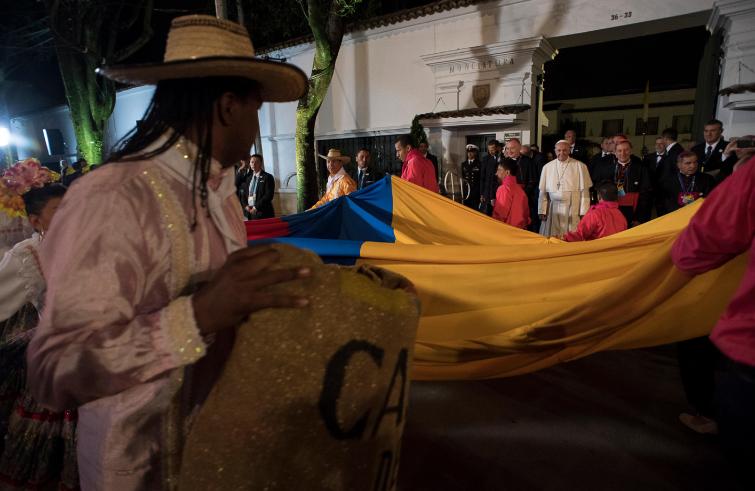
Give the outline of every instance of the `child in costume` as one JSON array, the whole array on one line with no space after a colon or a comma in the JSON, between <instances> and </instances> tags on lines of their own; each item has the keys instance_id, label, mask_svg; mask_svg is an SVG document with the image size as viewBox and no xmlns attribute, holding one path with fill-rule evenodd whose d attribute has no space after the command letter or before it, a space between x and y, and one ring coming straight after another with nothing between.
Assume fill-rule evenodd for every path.
<instances>
[{"instance_id":1,"label":"child in costume","mask_svg":"<svg viewBox=\"0 0 755 491\"><path fill-rule=\"evenodd\" d=\"M576 231L568 232L562 239L568 242L593 240L617 233L627 229L627 223L624 214L619 210L618 197L618 189L616 185L609 180L598 185L597 190L599 198L598 204L592 206L588 212L580 221Z\"/></svg>"},{"instance_id":2,"label":"child in costume","mask_svg":"<svg viewBox=\"0 0 755 491\"><path fill-rule=\"evenodd\" d=\"M28 159L15 165L4 173L1 180L6 199L0 205L0 211L9 216L25 213L35 231L31 238L19 242L3 255L0 265L0 489L78 489L78 476L75 453L75 411L51 412L40 406L26 391L26 348L38 321L44 297L45 281L39 266L37 250L66 190L64 186L56 182L60 177L33 159Z\"/></svg>"}]
</instances>

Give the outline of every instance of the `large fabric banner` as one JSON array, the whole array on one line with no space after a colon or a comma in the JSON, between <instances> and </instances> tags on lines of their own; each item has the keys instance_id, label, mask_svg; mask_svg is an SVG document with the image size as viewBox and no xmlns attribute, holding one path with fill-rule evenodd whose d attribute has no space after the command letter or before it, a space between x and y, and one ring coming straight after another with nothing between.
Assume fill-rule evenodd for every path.
<instances>
[{"instance_id":1,"label":"large fabric banner","mask_svg":"<svg viewBox=\"0 0 755 491\"><path fill-rule=\"evenodd\" d=\"M745 269L746 256L739 257L723 267L692 279L675 269L669 257L673 241L699 207L699 203L621 233L595 241L568 243L510 227L443 197L395 177L387 177L381 182L308 212L275 219L246 222L250 244L267 241L284 242L312 250L327 261L345 264L374 264L408 277L417 286L423 306L415 349L414 379L426 380L490 378L522 374L604 350L648 347L708 334L738 286Z\"/></svg>"}]
</instances>

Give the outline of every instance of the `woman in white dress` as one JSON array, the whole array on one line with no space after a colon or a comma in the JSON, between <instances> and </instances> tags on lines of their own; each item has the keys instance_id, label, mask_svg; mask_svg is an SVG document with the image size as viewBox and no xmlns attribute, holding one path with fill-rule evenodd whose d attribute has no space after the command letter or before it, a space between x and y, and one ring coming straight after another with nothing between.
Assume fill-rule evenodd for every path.
<instances>
[{"instance_id":1,"label":"woman in white dress","mask_svg":"<svg viewBox=\"0 0 755 491\"><path fill-rule=\"evenodd\" d=\"M21 195L29 222L35 231L32 237L18 243L3 255L0 261L0 489L74 489L78 487L78 476L75 457L75 411L55 413L42 408L26 392L25 352L43 307L45 284L37 256L37 250L66 190L63 185L51 181L57 176L34 161L23 161L2 176L4 183Z\"/></svg>"}]
</instances>

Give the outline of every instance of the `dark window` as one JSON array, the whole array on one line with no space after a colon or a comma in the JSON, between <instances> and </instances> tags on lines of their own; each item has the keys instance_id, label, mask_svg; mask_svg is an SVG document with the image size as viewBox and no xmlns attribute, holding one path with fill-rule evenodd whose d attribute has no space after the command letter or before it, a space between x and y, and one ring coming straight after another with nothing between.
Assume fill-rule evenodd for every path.
<instances>
[{"instance_id":1,"label":"dark window","mask_svg":"<svg viewBox=\"0 0 755 491\"><path fill-rule=\"evenodd\" d=\"M679 116L673 116L672 123L672 127L677 130L678 134L691 133L692 121L692 115L681 115Z\"/></svg>"},{"instance_id":2,"label":"dark window","mask_svg":"<svg viewBox=\"0 0 755 491\"><path fill-rule=\"evenodd\" d=\"M658 129L659 117L649 117L647 123L647 128L645 128L644 122L642 118L636 118L636 126L635 135L658 135Z\"/></svg>"},{"instance_id":3,"label":"dark window","mask_svg":"<svg viewBox=\"0 0 755 491\"><path fill-rule=\"evenodd\" d=\"M586 121L580 121L574 120L569 123L567 130L570 129L576 132L576 136L579 140L579 138L583 138L586 134Z\"/></svg>"},{"instance_id":4,"label":"dark window","mask_svg":"<svg viewBox=\"0 0 755 491\"><path fill-rule=\"evenodd\" d=\"M613 136L620 133L623 133L623 119L613 119L609 120L603 120L602 125L602 129L601 136L608 137Z\"/></svg>"}]
</instances>

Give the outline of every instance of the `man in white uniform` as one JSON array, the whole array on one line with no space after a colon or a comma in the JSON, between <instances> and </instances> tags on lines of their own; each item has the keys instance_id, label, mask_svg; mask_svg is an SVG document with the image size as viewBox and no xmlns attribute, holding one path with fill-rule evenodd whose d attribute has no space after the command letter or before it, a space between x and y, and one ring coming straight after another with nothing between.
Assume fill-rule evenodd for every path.
<instances>
[{"instance_id":1,"label":"man in white uniform","mask_svg":"<svg viewBox=\"0 0 755 491\"><path fill-rule=\"evenodd\" d=\"M560 140L555 147L557 158L544 166L539 183L539 194L538 213L541 220L540 234L547 237L554 236L558 237L570 231L576 230L579 221L588 211L590 204L589 188L593 185L586 164L569 157L570 143L564 140Z\"/></svg>"}]
</instances>

